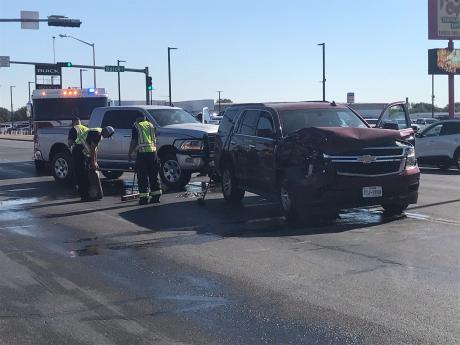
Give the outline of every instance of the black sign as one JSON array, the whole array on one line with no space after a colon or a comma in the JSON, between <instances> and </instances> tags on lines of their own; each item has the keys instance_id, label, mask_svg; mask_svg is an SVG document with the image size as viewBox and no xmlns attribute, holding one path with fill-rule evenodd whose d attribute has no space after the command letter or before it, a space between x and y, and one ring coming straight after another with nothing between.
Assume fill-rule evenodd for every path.
<instances>
[{"instance_id":1,"label":"black sign","mask_svg":"<svg viewBox=\"0 0 460 345\"><path fill-rule=\"evenodd\" d=\"M121 66L113 65L115 66L107 65L104 68L105 72L124 72L125 70L125 66Z\"/></svg>"},{"instance_id":2,"label":"black sign","mask_svg":"<svg viewBox=\"0 0 460 345\"><path fill-rule=\"evenodd\" d=\"M36 89L61 89L61 85L59 84L36 84Z\"/></svg>"},{"instance_id":3,"label":"black sign","mask_svg":"<svg viewBox=\"0 0 460 345\"><path fill-rule=\"evenodd\" d=\"M35 75L38 76L61 76L61 72L62 70L60 66L53 64L41 64L39 65L35 65Z\"/></svg>"},{"instance_id":4,"label":"black sign","mask_svg":"<svg viewBox=\"0 0 460 345\"><path fill-rule=\"evenodd\" d=\"M445 49L428 49L428 74L433 75L460 74L460 50L458 49L451 50Z\"/></svg>"}]
</instances>

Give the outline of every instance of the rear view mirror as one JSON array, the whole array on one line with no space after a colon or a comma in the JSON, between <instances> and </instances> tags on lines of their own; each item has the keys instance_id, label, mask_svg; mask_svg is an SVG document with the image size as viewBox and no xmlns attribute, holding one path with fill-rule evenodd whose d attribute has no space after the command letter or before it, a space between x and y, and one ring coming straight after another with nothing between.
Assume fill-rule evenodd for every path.
<instances>
[{"instance_id":1,"label":"rear view mirror","mask_svg":"<svg viewBox=\"0 0 460 345\"><path fill-rule=\"evenodd\" d=\"M396 123L390 122L386 122L384 123L382 128L385 129L395 130L399 130L399 125Z\"/></svg>"}]
</instances>

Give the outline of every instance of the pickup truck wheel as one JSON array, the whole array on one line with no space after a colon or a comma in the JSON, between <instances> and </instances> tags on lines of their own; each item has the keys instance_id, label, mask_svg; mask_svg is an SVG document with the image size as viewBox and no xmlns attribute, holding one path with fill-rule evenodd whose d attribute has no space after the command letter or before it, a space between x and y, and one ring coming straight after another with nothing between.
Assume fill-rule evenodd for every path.
<instances>
[{"instance_id":1,"label":"pickup truck wheel","mask_svg":"<svg viewBox=\"0 0 460 345\"><path fill-rule=\"evenodd\" d=\"M163 182L169 189L176 190L183 189L187 183L191 180L191 172L181 169L179 164L175 155L170 154L161 159L160 167L160 176Z\"/></svg>"},{"instance_id":2,"label":"pickup truck wheel","mask_svg":"<svg viewBox=\"0 0 460 345\"><path fill-rule=\"evenodd\" d=\"M123 171L118 171L104 170L100 172L108 179L117 179L123 175Z\"/></svg>"},{"instance_id":3,"label":"pickup truck wheel","mask_svg":"<svg viewBox=\"0 0 460 345\"><path fill-rule=\"evenodd\" d=\"M70 184L73 182L72 171L71 158L68 154L64 153L58 153L53 156L51 166L52 174L56 181L65 184Z\"/></svg>"},{"instance_id":4,"label":"pickup truck wheel","mask_svg":"<svg viewBox=\"0 0 460 345\"><path fill-rule=\"evenodd\" d=\"M238 203L244 198L245 191L239 187L239 183L233 172L229 167L224 167L222 174L222 191L224 198L227 202L234 203Z\"/></svg>"},{"instance_id":5,"label":"pickup truck wheel","mask_svg":"<svg viewBox=\"0 0 460 345\"><path fill-rule=\"evenodd\" d=\"M398 215L403 213L408 207L408 205L406 204L385 204L383 205L382 205L385 214L390 215Z\"/></svg>"},{"instance_id":6,"label":"pickup truck wheel","mask_svg":"<svg viewBox=\"0 0 460 345\"><path fill-rule=\"evenodd\" d=\"M297 211L294 206L288 188L287 188L285 183L282 183L282 184L279 189L279 193L281 207L284 215L286 219L289 223L297 222L299 220L299 216Z\"/></svg>"}]
</instances>

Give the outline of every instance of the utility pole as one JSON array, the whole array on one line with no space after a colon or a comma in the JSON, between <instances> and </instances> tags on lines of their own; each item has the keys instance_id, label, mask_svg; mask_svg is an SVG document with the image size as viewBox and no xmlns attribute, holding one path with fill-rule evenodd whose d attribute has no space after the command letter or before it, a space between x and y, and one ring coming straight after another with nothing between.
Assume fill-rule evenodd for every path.
<instances>
[{"instance_id":1,"label":"utility pole","mask_svg":"<svg viewBox=\"0 0 460 345\"><path fill-rule=\"evenodd\" d=\"M170 51L172 50L176 50L179 48L169 47L168 48L168 71L169 89L169 106L172 106L171 86L171 75L170 58Z\"/></svg>"},{"instance_id":2,"label":"utility pole","mask_svg":"<svg viewBox=\"0 0 460 345\"><path fill-rule=\"evenodd\" d=\"M14 126L13 103L13 94L12 89L16 86L10 86L10 105L11 117L12 129Z\"/></svg>"},{"instance_id":3,"label":"utility pole","mask_svg":"<svg viewBox=\"0 0 460 345\"><path fill-rule=\"evenodd\" d=\"M81 69L79 70L80 72L80 86L81 90L83 88L82 77L82 72L84 71L88 71L85 69Z\"/></svg>"},{"instance_id":4,"label":"utility pole","mask_svg":"<svg viewBox=\"0 0 460 345\"><path fill-rule=\"evenodd\" d=\"M220 90L219 90L215 92L219 93L218 94L218 115L220 115L221 109L221 93L224 91Z\"/></svg>"},{"instance_id":5,"label":"utility pole","mask_svg":"<svg viewBox=\"0 0 460 345\"><path fill-rule=\"evenodd\" d=\"M120 78L120 74L119 69L117 73L118 75L118 98L119 102L118 104L120 107L121 103L121 95ZM117 62L118 70L120 66L120 62L127 62L123 60L118 60L117 58Z\"/></svg>"},{"instance_id":6,"label":"utility pole","mask_svg":"<svg viewBox=\"0 0 460 345\"><path fill-rule=\"evenodd\" d=\"M322 61L323 67L323 78L322 82L323 86L323 102L325 102L326 101L325 90L326 79L325 74L325 43L321 43L317 45L320 46L322 46L322 57L323 63Z\"/></svg>"}]
</instances>

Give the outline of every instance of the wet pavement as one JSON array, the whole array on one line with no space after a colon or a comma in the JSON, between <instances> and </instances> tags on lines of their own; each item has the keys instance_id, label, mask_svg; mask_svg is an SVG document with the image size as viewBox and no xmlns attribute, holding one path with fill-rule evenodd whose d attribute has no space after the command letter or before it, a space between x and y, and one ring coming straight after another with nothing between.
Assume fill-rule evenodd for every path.
<instances>
[{"instance_id":1,"label":"wet pavement","mask_svg":"<svg viewBox=\"0 0 460 345\"><path fill-rule=\"evenodd\" d=\"M166 191L159 205L137 206L137 200L122 202L121 196L132 191L132 174L125 174L121 180L103 180L104 200L82 204L73 189L57 185L50 176L36 176L30 159L31 145L10 141L6 144L0 142L0 344L353 344L455 344L460 342L460 269L460 253L459 174L453 170L441 174L428 168L422 176L422 192L419 203L399 217L388 217L378 208L344 210L337 219L317 221L298 227L287 226L277 204L249 194L241 206L228 206L222 198L217 184L210 187L204 205L197 202L204 192L206 179L195 177L184 191Z\"/></svg>"}]
</instances>

